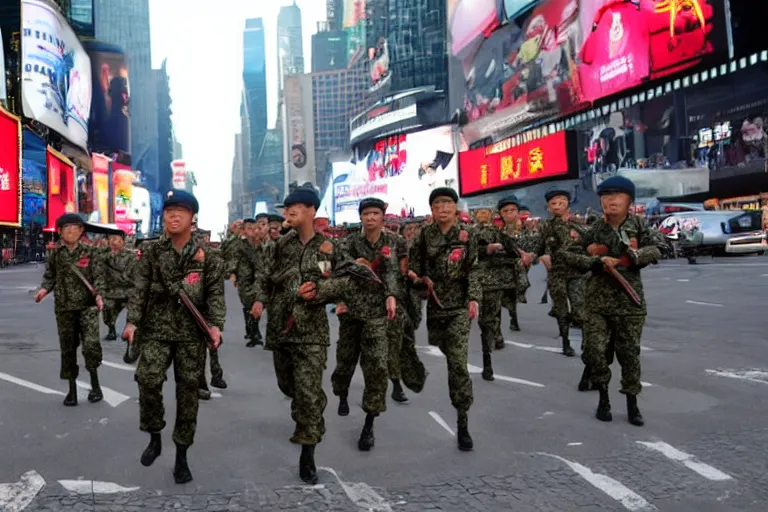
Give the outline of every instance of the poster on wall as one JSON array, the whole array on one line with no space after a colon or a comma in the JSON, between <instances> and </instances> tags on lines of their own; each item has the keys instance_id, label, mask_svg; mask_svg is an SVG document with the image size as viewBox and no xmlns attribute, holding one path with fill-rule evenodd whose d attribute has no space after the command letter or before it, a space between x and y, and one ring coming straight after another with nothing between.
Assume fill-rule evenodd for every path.
<instances>
[{"instance_id":1,"label":"poster on wall","mask_svg":"<svg viewBox=\"0 0 768 512\"><path fill-rule=\"evenodd\" d=\"M0 107L0 226L20 227L22 219L22 177L21 164L22 154L21 124L20 119Z\"/></svg>"},{"instance_id":2,"label":"poster on wall","mask_svg":"<svg viewBox=\"0 0 768 512\"><path fill-rule=\"evenodd\" d=\"M57 132L75 144L87 150L88 136L88 122L91 105L92 88L90 59L65 19L56 7L41 0L22 0L22 102L24 115L36 120Z\"/></svg>"},{"instance_id":3,"label":"poster on wall","mask_svg":"<svg viewBox=\"0 0 768 512\"><path fill-rule=\"evenodd\" d=\"M130 153L131 149L130 91L128 69L124 52L117 46L95 41L87 41L84 45L91 62L93 96L91 106L89 124L91 149L108 153Z\"/></svg>"},{"instance_id":4,"label":"poster on wall","mask_svg":"<svg viewBox=\"0 0 768 512\"><path fill-rule=\"evenodd\" d=\"M286 76L284 84L284 99L286 107L287 129L287 143L288 156L291 168L289 175L291 179L301 182L312 180L311 174L312 164L307 145L307 128L305 122L303 109L302 90L299 76ZM309 177L305 179L300 177Z\"/></svg>"},{"instance_id":5,"label":"poster on wall","mask_svg":"<svg viewBox=\"0 0 768 512\"><path fill-rule=\"evenodd\" d=\"M56 231L56 219L67 213L77 213L77 205L75 171L74 164L63 155L49 146L46 153L48 185L47 210L47 224L46 231Z\"/></svg>"},{"instance_id":6,"label":"poster on wall","mask_svg":"<svg viewBox=\"0 0 768 512\"><path fill-rule=\"evenodd\" d=\"M99 223L109 223L109 171L110 159L104 155L94 153L92 156L93 164L93 206L93 210L95 214L92 220Z\"/></svg>"},{"instance_id":7,"label":"poster on wall","mask_svg":"<svg viewBox=\"0 0 768 512\"><path fill-rule=\"evenodd\" d=\"M22 216L22 224L26 226L43 228L47 223L46 201L47 189L46 144L41 138L26 127L23 131L22 172L23 209Z\"/></svg>"},{"instance_id":8,"label":"poster on wall","mask_svg":"<svg viewBox=\"0 0 768 512\"><path fill-rule=\"evenodd\" d=\"M135 234L135 225L133 221L132 196L133 196L133 183L135 179L135 174L129 167L117 163L113 163L113 171L112 175L113 179L114 197L114 223L127 234L131 235Z\"/></svg>"}]
</instances>

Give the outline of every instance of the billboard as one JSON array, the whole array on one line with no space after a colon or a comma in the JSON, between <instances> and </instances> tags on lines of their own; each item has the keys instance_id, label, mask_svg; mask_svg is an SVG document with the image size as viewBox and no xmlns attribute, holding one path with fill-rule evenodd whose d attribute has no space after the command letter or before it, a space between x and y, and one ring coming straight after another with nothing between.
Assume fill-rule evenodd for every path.
<instances>
[{"instance_id":1,"label":"billboard","mask_svg":"<svg viewBox=\"0 0 768 512\"><path fill-rule=\"evenodd\" d=\"M40 137L26 127L23 131L22 172L23 207L22 218L22 225L29 226L35 224L41 228L47 224L46 209L47 185L46 150L46 144Z\"/></svg>"},{"instance_id":2,"label":"billboard","mask_svg":"<svg viewBox=\"0 0 768 512\"><path fill-rule=\"evenodd\" d=\"M0 77L3 77L0 80L0 105L4 105L7 99L6 82L4 47L2 35L2 31L0 28Z\"/></svg>"},{"instance_id":3,"label":"billboard","mask_svg":"<svg viewBox=\"0 0 768 512\"><path fill-rule=\"evenodd\" d=\"M128 167L115 162L112 164L113 170L112 174L114 193L114 223L122 230L128 234L135 234L135 225L133 221L132 199L133 197L133 183L135 179L135 173Z\"/></svg>"},{"instance_id":4,"label":"billboard","mask_svg":"<svg viewBox=\"0 0 768 512\"><path fill-rule=\"evenodd\" d=\"M187 176L186 169L186 164L184 160L177 159L171 162L172 178L172 189L186 189Z\"/></svg>"},{"instance_id":5,"label":"billboard","mask_svg":"<svg viewBox=\"0 0 768 512\"><path fill-rule=\"evenodd\" d=\"M366 0L343 0L343 29L347 34L347 62L353 57L358 50L366 45Z\"/></svg>"},{"instance_id":6,"label":"billboard","mask_svg":"<svg viewBox=\"0 0 768 512\"><path fill-rule=\"evenodd\" d=\"M46 152L46 160L48 184L47 205L47 231L56 231L56 219L67 213L77 213L77 195L74 164L63 155L49 146Z\"/></svg>"},{"instance_id":7,"label":"billboard","mask_svg":"<svg viewBox=\"0 0 768 512\"><path fill-rule=\"evenodd\" d=\"M132 189L131 206L131 219L142 221L139 225L139 231L135 234L141 238L149 236L151 225L152 215L150 194L148 190L142 186L134 185Z\"/></svg>"},{"instance_id":8,"label":"billboard","mask_svg":"<svg viewBox=\"0 0 768 512\"><path fill-rule=\"evenodd\" d=\"M21 167L22 153L21 124L20 119L12 115L0 107L0 226L20 227L22 219L22 172Z\"/></svg>"},{"instance_id":9,"label":"billboard","mask_svg":"<svg viewBox=\"0 0 768 512\"><path fill-rule=\"evenodd\" d=\"M311 122L306 122L308 116L306 116L304 98L305 87L311 92L311 80L307 80L301 75L285 76L283 92L286 112L286 134L284 142L284 147L289 165L288 182L295 181L301 183L315 181L314 162L314 153L309 145L308 136L312 136L312 127Z\"/></svg>"},{"instance_id":10,"label":"billboard","mask_svg":"<svg viewBox=\"0 0 768 512\"><path fill-rule=\"evenodd\" d=\"M89 40L85 46L91 62L93 95L90 112L89 129L91 149L109 154L118 152L130 153L131 149L130 91L128 70L124 53L118 46Z\"/></svg>"},{"instance_id":11,"label":"billboard","mask_svg":"<svg viewBox=\"0 0 768 512\"><path fill-rule=\"evenodd\" d=\"M93 179L93 210L96 214L93 220L99 223L109 223L109 171L110 159L104 155L92 153L93 169L92 173Z\"/></svg>"},{"instance_id":12,"label":"billboard","mask_svg":"<svg viewBox=\"0 0 768 512\"><path fill-rule=\"evenodd\" d=\"M90 59L65 19L56 7L41 0L22 0L22 102L24 115L42 123L87 151L88 135L88 124L92 95L91 68Z\"/></svg>"},{"instance_id":13,"label":"billboard","mask_svg":"<svg viewBox=\"0 0 768 512\"><path fill-rule=\"evenodd\" d=\"M459 153L460 196L465 196L483 193L549 179L575 178L578 174L578 164L576 157L576 133L562 131L535 140L514 145L512 137L495 144Z\"/></svg>"}]
</instances>

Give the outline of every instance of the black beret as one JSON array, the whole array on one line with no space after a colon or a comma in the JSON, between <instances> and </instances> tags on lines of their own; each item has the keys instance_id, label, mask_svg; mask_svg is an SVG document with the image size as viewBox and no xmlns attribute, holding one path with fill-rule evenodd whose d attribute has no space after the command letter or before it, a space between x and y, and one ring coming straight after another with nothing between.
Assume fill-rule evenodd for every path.
<instances>
[{"instance_id":1,"label":"black beret","mask_svg":"<svg viewBox=\"0 0 768 512\"><path fill-rule=\"evenodd\" d=\"M268 220L270 223L274 222L278 222L282 223L284 221L284 217L280 215L276 214L268 214Z\"/></svg>"},{"instance_id":2,"label":"black beret","mask_svg":"<svg viewBox=\"0 0 768 512\"><path fill-rule=\"evenodd\" d=\"M283 203L285 207L287 207L298 204L302 204L306 206L313 206L316 210L320 205L320 199L315 191L307 188L297 188L284 199Z\"/></svg>"},{"instance_id":3,"label":"black beret","mask_svg":"<svg viewBox=\"0 0 768 512\"><path fill-rule=\"evenodd\" d=\"M199 204L196 198L191 194L183 190L173 190L168 193L163 205L163 210L172 206L180 206L190 210L193 214L197 214L199 211Z\"/></svg>"},{"instance_id":4,"label":"black beret","mask_svg":"<svg viewBox=\"0 0 768 512\"><path fill-rule=\"evenodd\" d=\"M622 192L628 194L634 201L635 197L635 186L633 182L627 178L622 176L613 176L600 183L597 187L597 194L600 195L616 192Z\"/></svg>"},{"instance_id":5,"label":"black beret","mask_svg":"<svg viewBox=\"0 0 768 512\"><path fill-rule=\"evenodd\" d=\"M506 206L510 205L514 205L520 208L520 203L518 199L514 194L509 196L505 197L498 201L497 209L500 210Z\"/></svg>"},{"instance_id":6,"label":"black beret","mask_svg":"<svg viewBox=\"0 0 768 512\"><path fill-rule=\"evenodd\" d=\"M430 207L437 198L450 198L453 202L458 203L458 195L454 189L449 187L438 187L431 191L429 198Z\"/></svg>"},{"instance_id":7,"label":"black beret","mask_svg":"<svg viewBox=\"0 0 768 512\"><path fill-rule=\"evenodd\" d=\"M559 196L565 196L570 203L571 195L569 191L560 188L554 187L548 190L545 194L545 201L549 202L553 198Z\"/></svg>"},{"instance_id":8,"label":"black beret","mask_svg":"<svg viewBox=\"0 0 768 512\"><path fill-rule=\"evenodd\" d=\"M519 211L525 211L530 212L530 208L528 206L524 205L519 205L518 207Z\"/></svg>"},{"instance_id":9,"label":"black beret","mask_svg":"<svg viewBox=\"0 0 768 512\"><path fill-rule=\"evenodd\" d=\"M84 221L81 216L75 213L66 213L58 218L56 221L56 225L57 229L60 229L67 225L79 225L84 227L85 225Z\"/></svg>"},{"instance_id":10,"label":"black beret","mask_svg":"<svg viewBox=\"0 0 768 512\"><path fill-rule=\"evenodd\" d=\"M361 215L366 208L374 208L381 209L382 213L386 213L387 205L383 200L376 198L370 197L366 197L360 201L358 210Z\"/></svg>"},{"instance_id":11,"label":"black beret","mask_svg":"<svg viewBox=\"0 0 768 512\"><path fill-rule=\"evenodd\" d=\"M244 219L243 220L243 224L252 224L256 222L257 221L253 218L246 218Z\"/></svg>"},{"instance_id":12,"label":"black beret","mask_svg":"<svg viewBox=\"0 0 768 512\"><path fill-rule=\"evenodd\" d=\"M263 218L269 221L270 217L270 215L266 213L258 213L253 220L256 222Z\"/></svg>"}]
</instances>

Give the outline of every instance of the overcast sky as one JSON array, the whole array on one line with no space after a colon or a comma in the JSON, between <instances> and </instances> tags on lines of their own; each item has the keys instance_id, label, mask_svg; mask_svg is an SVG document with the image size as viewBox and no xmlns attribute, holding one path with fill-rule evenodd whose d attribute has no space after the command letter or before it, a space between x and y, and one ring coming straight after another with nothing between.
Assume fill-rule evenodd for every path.
<instances>
[{"instance_id":1,"label":"overcast sky","mask_svg":"<svg viewBox=\"0 0 768 512\"><path fill-rule=\"evenodd\" d=\"M234 134L240 130L239 113L243 58L242 37L246 18L263 17L265 22L269 127L274 127L277 106L276 73L276 24L280 6L294 3L289 0L223 0L200 2L184 0L150 0L150 9L153 68L159 68L164 58L168 58L174 127L189 168L195 172L198 184L195 193L200 202L200 226L217 233L228 221L227 204L230 199L231 169L234 150ZM308 72L311 65L311 35L316 32L317 21L325 21L326 0L296 0L302 12L304 55ZM132 84L133 89L142 84Z\"/></svg>"}]
</instances>

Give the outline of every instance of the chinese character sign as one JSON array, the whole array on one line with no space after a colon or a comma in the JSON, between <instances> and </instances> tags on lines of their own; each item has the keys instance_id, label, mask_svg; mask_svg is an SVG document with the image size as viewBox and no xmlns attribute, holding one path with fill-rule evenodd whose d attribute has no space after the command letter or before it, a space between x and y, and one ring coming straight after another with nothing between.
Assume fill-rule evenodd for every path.
<instances>
[{"instance_id":1,"label":"chinese character sign","mask_svg":"<svg viewBox=\"0 0 768 512\"><path fill-rule=\"evenodd\" d=\"M19 119L11 115L0 107L0 225L17 227L21 225L21 132Z\"/></svg>"},{"instance_id":2,"label":"chinese character sign","mask_svg":"<svg viewBox=\"0 0 768 512\"><path fill-rule=\"evenodd\" d=\"M459 158L460 194L464 196L485 192L554 177L563 177L578 168L575 159L575 144L571 144L574 134L570 132L560 132L532 141L513 146L510 139L488 146L461 152Z\"/></svg>"}]
</instances>

